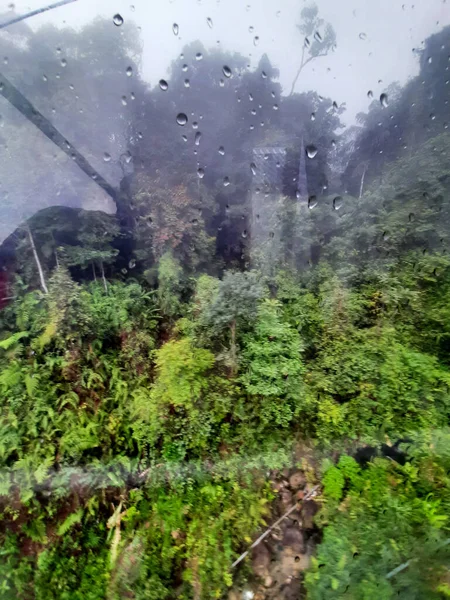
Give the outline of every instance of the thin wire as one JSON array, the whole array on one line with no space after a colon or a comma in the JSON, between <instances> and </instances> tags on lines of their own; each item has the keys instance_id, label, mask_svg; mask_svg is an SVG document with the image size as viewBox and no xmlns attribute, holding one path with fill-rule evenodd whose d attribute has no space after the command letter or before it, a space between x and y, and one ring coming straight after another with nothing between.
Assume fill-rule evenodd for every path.
<instances>
[{"instance_id":1,"label":"thin wire","mask_svg":"<svg viewBox=\"0 0 450 600\"><path fill-rule=\"evenodd\" d=\"M39 9L36 9L26 14L15 17L4 23L0 24L0 29L2 29L16 23L34 16L61 6L77 1L78 0L60 0L60 1Z\"/></svg>"}]
</instances>

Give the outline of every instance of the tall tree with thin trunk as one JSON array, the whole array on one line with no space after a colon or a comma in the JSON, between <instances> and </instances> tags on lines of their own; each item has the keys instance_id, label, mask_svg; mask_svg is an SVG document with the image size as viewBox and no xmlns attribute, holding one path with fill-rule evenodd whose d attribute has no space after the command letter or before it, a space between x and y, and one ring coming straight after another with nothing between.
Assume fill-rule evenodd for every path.
<instances>
[{"instance_id":1,"label":"tall tree with thin trunk","mask_svg":"<svg viewBox=\"0 0 450 600\"><path fill-rule=\"evenodd\" d=\"M233 377L238 372L238 338L241 329L245 330L256 317L260 299L264 296L264 289L260 282L256 273L252 272L245 273L235 272L226 272L220 284L214 300L210 307L206 310L205 318L211 330L217 333L224 333L229 339L229 349L226 353L226 361L230 369L230 373Z\"/></svg>"},{"instance_id":2,"label":"tall tree with thin trunk","mask_svg":"<svg viewBox=\"0 0 450 600\"><path fill-rule=\"evenodd\" d=\"M94 280L97 280L95 266L98 266L105 291L108 292L108 285L105 274L105 264L110 264L114 262L119 251L111 246L112 243L119 234L119 229L116 218L99 212L82 212L79 219L80 225L80 230L77 235L78 244L74 246L67 245L63 247L63 251L66 265L71 266L77 265L84 269L92 268Z\"/></svg>"},{"instance_id":3,"label":"tall tree with thin trunk","mask_svg":"<svg viewBox=\"0 0 450 600\"><path fill-rule=\"evenodd\" d=\"M305 66L317 58L327 56L330 50L332 50L336 43L336 36L334 30L330 24L325 24L324 20L318 17L318 10L317 5L313 4L304 8L301 12L301 24L297 25L301 34L305 36L303 45L300 63L293 81L289 95L293 94L300 75Z\"/></svg>"}]
</instances>

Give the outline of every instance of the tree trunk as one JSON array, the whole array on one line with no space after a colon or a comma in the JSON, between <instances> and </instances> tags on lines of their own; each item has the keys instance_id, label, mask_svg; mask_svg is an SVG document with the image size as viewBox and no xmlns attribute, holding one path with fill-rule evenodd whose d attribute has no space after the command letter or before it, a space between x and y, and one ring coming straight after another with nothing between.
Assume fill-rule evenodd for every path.
<instances>
[{"instance_id":1,"label":"tree trunk","mask_svg":"<svg viewBox=\"0 0 450 600\"><path fill-rule=\"evenodd\" d=\"M108 288L107 281L105 275L103 261L100 261L101 273L105 292L108 292Z\"/></svg>"},{"instance_id":2,"label":"tree trunk","mask_svg":"<svg viewBox=\"0 0 450 600\"><path fill-rule=\"evenodd\" d=\"M310 62L316 58L324 56L327 56L327 52L319 53L318 54L314 56L310 56L305 60L304 56L305 54L305 46L303 45L302 53L301 62L293 81L289 95L290 96L292 96L294 92L295 87L299 77L304 67Z\"/></svg>"},{"instance_id":3,"label":"tree trunk","mask_svg":"<svg viewBox=\"0 0 450 600\"><path fill-rule=\"evenodd\" d=\"M45 279L43 271L33 238L30 227L27 224L26 229L32 250L35 262L38 270L41 286L45 294L48 294L48 290Z\"/></svg>"},{"instance_id":4,"label":"tree trunk","mask_svg":"<svg viewBox=\"0 0 450 600\"><path fill-rule=\"evenodd\" d=\"M95 264L96 263L92 262L92 268L94 279L94 281L97 281L95 268Z\"/></svg>"},{"instance_id":5,"label":"tree trunk","mask_svg":"<svg viewBox=\"0 0 450 600\"><path fill-rule=\"evenodd\" d=\"M54 254L55 256L56 267L59 269L60 266L59 261L58 254L56 246L56 243L54 237L53 232L51 232L51 236L54 244L55 246Z\"/></svg>"},{"instance_id":6,"label":"tree trunk","mask_svg":"<svg viewBox=\"0 0 450 600\"><path fill-rule=\"evenodd\" d=\"M230 325L231 341L230 345L231 363L231 375L234 376L237 370L237 360L236 337L236 322L237 321L233 320Z\"/></svg>"},{"instance_id":7,"label":"tree trunk","mask_svg":"<svg viewBox=\"0 0 450 600\"><path fill-rule=\"evenodd\" d=\"M304 62L305 46L303 45L302 51L301 62L297 72L294 78L289 95L290 96L292 96L294 92L295 86L302 70L304 66Z\"/></svg>"},{"instance_id":8,"label":"tree trunk","mask_svg":"<svg viewBox=\"0 0 450 600\"><path fill-rule=\"evenodd\" d=\"M359 198L363 197L362 196L365 175L367 168L367 166L365 166L362 175L360 185Z\"/></svg>"}]
</instances>

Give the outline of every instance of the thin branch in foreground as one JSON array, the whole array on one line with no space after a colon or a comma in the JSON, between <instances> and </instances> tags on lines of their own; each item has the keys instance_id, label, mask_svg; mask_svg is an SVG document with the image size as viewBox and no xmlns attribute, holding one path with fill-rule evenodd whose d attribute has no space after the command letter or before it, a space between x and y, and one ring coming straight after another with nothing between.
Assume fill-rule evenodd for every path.
<instances>
[{"instance_id":1,"label":"thin branch in foreground","mask_svg":"<svg viewBox=\"0 0 450 600\"><path fill-rule=\"evenodd\" d=\"M231 566L232 569L239 564L249 553L252 549L258 545L267 535L295 510L299 508L298 507L300 501L295 504L281 517L266 530L247 550L236 559ZM316 496L318 492L320 486L316 484L310 492L308 492L301 502L304 502Z\"/></svg>"}]
</instances>

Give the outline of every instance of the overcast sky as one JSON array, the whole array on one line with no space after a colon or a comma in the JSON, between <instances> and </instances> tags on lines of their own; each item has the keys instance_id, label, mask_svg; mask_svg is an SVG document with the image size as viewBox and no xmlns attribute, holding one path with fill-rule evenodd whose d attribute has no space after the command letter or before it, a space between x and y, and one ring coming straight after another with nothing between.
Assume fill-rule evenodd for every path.
<instances>
[{"instance_id":1,"label":"overcast sky","mask_svg":"<svg viewBox=\"0 0 450 600\"><path fill-rule=\"evenodd\" d=\"M169 64L174 57L178 56L186 43L198 39L207 47L217 47L217 41L224 50L238 51L249 59L254 67L263 53L267 53L275 66L279 68L281 85L288 91L298 65L303 40L296 26L299 22L301 9L309 2L298 0L133 0L133 4L119 0L80 0L32 18L27 22L34 27L49 21L57 25L81 26L100 15L111 18L119 12L124 20L124 29L132 19L140 26L144 49L142 67L143 76L153 85L162 77L166 77ZM402 83L417 72L417 59L412 50L431 34L450 24L450 0L417 0L413 3L399 0L317 0L319 15L335 29L337 40L337 50L329 56L319 59L306 67L297 86L296 91L312 89L341 103L346 102L347 112L342 119L348 123L352 122L355 114L368 106L367 92L370 88L378 96L393 80ZM46 4L45 0L15 1L15 11L19 14ZM177 37L172 30L173 23L180 25ZM258 46L254 45L254 36L259 36ZM207 18L212 19L212 28L208 25ZM11 3L4 2L4 9Z\"/></svg>"}]
</instances>

